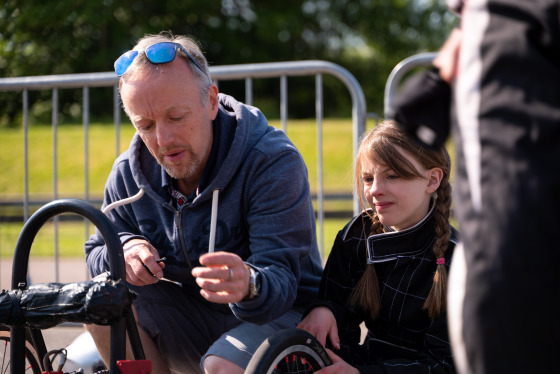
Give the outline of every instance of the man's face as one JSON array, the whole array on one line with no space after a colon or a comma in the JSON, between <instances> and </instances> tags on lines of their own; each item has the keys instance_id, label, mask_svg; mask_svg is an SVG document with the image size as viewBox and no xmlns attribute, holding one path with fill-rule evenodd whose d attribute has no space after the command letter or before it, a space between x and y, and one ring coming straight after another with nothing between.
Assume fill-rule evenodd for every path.
<instances>
[{"instance_id":1,"label":"man's face","mask_svg":"<svg viewBox=\"0 0 560 374\"><path fill-rule=\"evenodd\" d=\"M210 88L208 97L202 103L199 92L190 69L182 59L177 58L172 62L160 65L160 69L156 73L140 72L133 73L122 85L120 91L125 109L137 131L151 153L172 177L177 179L179 189L184 193L190 193L197 187L211 150L213 136L212 131L212 121L216 117L218 108L217 89L214 85Z\"/></svg>"}]
</instances>

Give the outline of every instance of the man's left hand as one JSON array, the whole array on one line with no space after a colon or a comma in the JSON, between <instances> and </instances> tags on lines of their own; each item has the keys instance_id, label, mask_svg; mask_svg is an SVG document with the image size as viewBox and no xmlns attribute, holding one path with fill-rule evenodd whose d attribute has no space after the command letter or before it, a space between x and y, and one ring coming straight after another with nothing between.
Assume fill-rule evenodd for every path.
<instances>
[{"instance_id":1,"label":"man's left hand","mask_svg":"<svg viewBox=\"0 0 560 374\"><path fill-rule=\"evenodd\" d=\"M250 271L239 256L235 254L227 252L215 252L202 255L199 259L202 267L196 267L192 270L192 274L196 279L197 284L201 287L201 295L209 301L222 304L239 302L249 295Z\"/></svg>"}]
</instances>

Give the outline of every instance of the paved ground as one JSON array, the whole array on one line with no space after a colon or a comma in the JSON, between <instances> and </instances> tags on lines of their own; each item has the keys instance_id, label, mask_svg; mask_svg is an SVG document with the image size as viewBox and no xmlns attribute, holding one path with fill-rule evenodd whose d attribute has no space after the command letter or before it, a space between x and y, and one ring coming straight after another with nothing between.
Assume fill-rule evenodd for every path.
<instances>
[{"instance_id":1,"label":"paved ground","mask_svg":"<svg viewBox=\"0 0 560 374\"><path fill-rule=\"evenodd\" d=\"M88 275L85 263L85 258L67 259L60 259L58 267L56 266L53 258L34 258L32 257L29 262L29 267L28 274L30 277L31 284L41 283L56 282L54 281L65 283L83 281L88 279ZM11 285L12 263L11 259L3 259L0 260L0 285L1 289L11 289Z\"/></svg>"},{"instance_id":2,"label":"paved ground","mask_svg":"<svg viewBox=\"0 0 560 374\"><path fill-rule=\"evenodd\" d=\"M57 349L64 348L71 344L78 336L85 332L85 330L83 326L75 324L63 324L50 329L44 330L42 332L47 346L47 350Z\"/></svg>"}]
</instances>

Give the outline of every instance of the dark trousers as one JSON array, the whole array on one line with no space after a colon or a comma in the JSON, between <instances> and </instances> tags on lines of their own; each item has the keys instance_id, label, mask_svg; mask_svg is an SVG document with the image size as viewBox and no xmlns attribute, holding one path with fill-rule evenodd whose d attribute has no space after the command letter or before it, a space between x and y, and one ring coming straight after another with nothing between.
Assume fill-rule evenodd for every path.
<instances>
[{"instance_id":1,"label":"dark trousers","mask_svg":"<svg viewBox=\"0 0 560 374\"><path fill-rule=\"evenodd\" d=\"M156 284L142 287L130 287L139 294L134 303L140 325L154 341L172 373L202 373L200 366L201 357L205 354L208 349L223 333L240 324L239 320L233 315L227 305L214 304L203 300L193 284L186 285L182 288L170 283L161 281Z\"/></svg>"}]
</instances>

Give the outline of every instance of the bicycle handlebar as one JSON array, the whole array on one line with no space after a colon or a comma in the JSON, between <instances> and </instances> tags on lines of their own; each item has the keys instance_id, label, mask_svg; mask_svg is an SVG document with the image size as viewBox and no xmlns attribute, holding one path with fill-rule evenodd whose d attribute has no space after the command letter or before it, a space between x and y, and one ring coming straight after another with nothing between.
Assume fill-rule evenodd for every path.
<instances>
[{"instance_id":1,"label":"bicycle handlebar","mask_svg":"<svg viewBox=\"0 0 560 374\"><path fill-rule=\"evenodd\" d=\"M16 243L12 268L12 289L21 290L27 288L27 273L29 256L32 244L39 230L49 219L64 213L74 213L89 219L99 230L107 246L111 278L115 280L125 279L125 262L121 242L115 229L107 217L99 210L87 202L76 199L60 199L47 204L34 213L25 224ZM128 320L120 319L111 324L111 351L109 368L111 373L120 373L117 361L126 359L126 335L127 321L133 317L130 312ZM24 368L25 362L25 331L23 325L11 326L11 340L12 348L10 353L11 365L11 372L15 374L19 368Z\"/></svg>"}]
</instances>

